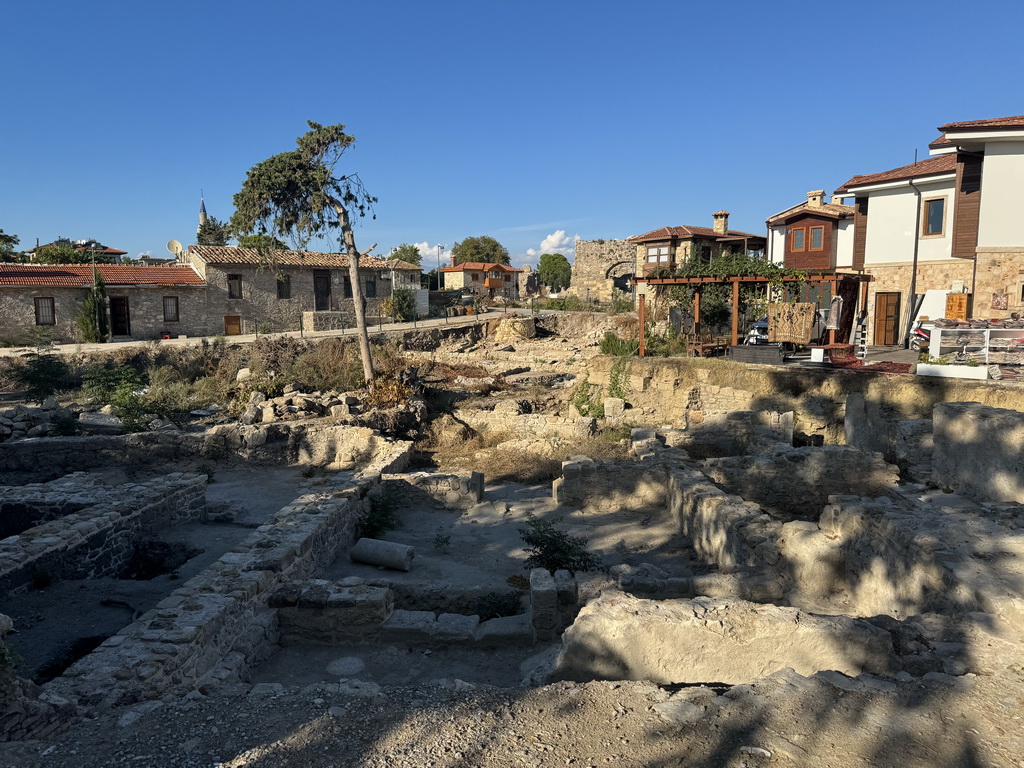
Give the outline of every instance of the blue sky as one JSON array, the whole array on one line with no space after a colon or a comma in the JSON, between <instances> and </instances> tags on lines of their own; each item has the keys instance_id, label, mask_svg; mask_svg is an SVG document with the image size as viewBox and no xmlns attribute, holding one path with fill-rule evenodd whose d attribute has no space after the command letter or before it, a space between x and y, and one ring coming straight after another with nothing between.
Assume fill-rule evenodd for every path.
<instances>
[{"instance_id":1,"label":"blue sky","mask_svg":"<svg viewBox=\"0 0 1024 768\"><path fill-rule=\"evenodd\" d=\"M380 200L375 221L364 220L356 230L357 246L385 254L402 242L449 246L467 236L492 235L508 247L515 263L536 262L536 254L560 248L571 253L572 239L622 238L671 224L711 225L711 212L727 208L732 228L761 233L766 217L802 200L810 188L834 189L854 174L882 171L922 156L944 122L1024 113L1024 65L1019 55L1024 6L1014 2L798 2L642 2L494 0L416 2L355 0L272 2L38 2L5 4L0 90L6 105L0 127L0 229L20 236L23 248L60 237L94 238L130 253L164 256L168 239L193 243L201 188L210 214L226 220L249 167L273 154L291 149L309 120L344 124L357 139L346 164Z\"/></svg>"}]
</instances>

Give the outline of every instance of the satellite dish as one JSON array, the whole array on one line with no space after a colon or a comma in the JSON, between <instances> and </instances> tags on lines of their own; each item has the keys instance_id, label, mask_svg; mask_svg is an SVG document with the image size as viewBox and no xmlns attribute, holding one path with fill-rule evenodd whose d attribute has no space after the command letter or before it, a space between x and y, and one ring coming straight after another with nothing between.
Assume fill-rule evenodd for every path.
<instances>
[{"instance_id":1,"label":"satellite dish","mask_svg":"<svg viewBox=\"0 0 1024 768\"><path fill-rule=\"evenodd\" d=\"M167 250L171 253L177 256L181 254L183 249L182 245L179 241L172 239L166 245Z\"/></svg>"}]
</instances>

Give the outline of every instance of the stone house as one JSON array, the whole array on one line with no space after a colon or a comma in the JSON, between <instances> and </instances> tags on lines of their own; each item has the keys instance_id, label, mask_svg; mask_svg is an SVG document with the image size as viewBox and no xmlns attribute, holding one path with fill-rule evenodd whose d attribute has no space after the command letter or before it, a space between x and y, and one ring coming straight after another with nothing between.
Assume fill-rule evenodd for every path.
<instances>
[{"instance_id":1,"label":"stone house","mask_svg":"<svg viewBox=\"0 0 1024 768\"><path fill-rule=\"evenodd\" d=\"M694 259L708 262L719 252L725 249L746 252L763 252L766 244L765 236L728 229L729 212L722 210L713 214L713 228L688 225L663 227L641 235L632 236L627 240L636 247L635 276L645 276L653 272L674 271L676 267Z\"/></svg>"},{"instance_id":2,"label":"stone house","mask_svg":"<svg viewBox=\"0 0 1024 768\"><path fill-rule=\"evenodd\" d=\"M957 306L969 317L1004 317L1013 312L1024 312L1024 218L1021 214L1020 187L1024 174L1024 116L949 123L939 127L940 137L930 144L931 158L883 172L854 176L833 193L833 204L852 198L854 213L852 227L844 223L842 228L852 230L848 254L850 268L872 274L866 305L869 340L875 344L890 345L902 342L918 300L928 290L950 291L947 314ZM841 243L836 266L845 266L846 243ZM952 301L962 294L965 300Z\"/></svg>"},{"instance_id":3,"label":"stone house","mask_svg":"<svg viewBox=\"0 0 1024 768\"><path fill-rule=\"evenodd\" d=\"M190 266L129 266L104 264L94 267L106 285L113 338L158 338L164 336L207 334L207 290L203 278ZM93 284L93 267L89 265L52 265L0 264L0 339L22 342L33 328L49 329L54 339L71 340L78 337L76 323L84 298Z\"/></svg>"},{"instance_id":4,"label":"stone house","mask_svg":"<svg viewBox=\"0 0 1024 768\"><path fill-rule=\"evenodd\" d=\"M575 258L573 263L569 293L584 299L602 302L610 302L615 295L623 297L633 295L630 280L635 276L637 257L637 248L635 244L623 239L577 240L575 244Z\"/></svg>"},{"instance_id":5,"label":"stone house","mask_svg":"<svg viewBox=\"0 0 1024 768\"><path fill-rule=\"evenodd\" d=\"M519 289L518 276L522 271L504 264L477 262L464 262L459 264L454 263L441 269L444 290L459 290L473 293L481 297L500 298L515 300L519 298Z\"/></svg>"},{"instance_id":6,"label":"stone house","mask_svg":"<svg viewBox=\"0 0 1024 768\"><path fill-rule=\"evenodd\" d=\"M348 259L345 254L298 251L274 252L272 264L258 250L236 247L191 245L181 258L206 280L208 324L212 333L232 334L296 330L302 327L308 330L325 330L354 326L354 317ZM412 271L393 266L381 259L365 256L360 259L360 280L368 318L379 316L381 300L391 295L393 279Z\"/></svg>"}]
</instances>

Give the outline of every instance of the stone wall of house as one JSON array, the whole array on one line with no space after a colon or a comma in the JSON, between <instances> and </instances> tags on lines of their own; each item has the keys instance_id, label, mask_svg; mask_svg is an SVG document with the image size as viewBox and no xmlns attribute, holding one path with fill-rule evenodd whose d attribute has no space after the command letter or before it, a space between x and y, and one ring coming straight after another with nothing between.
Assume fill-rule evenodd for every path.
<instances>
[{"instance_id":1,"label":"stone wall of house","mask_svg":"<svg viewBox=\"0 0 1024 768\"><path fill-rule=\"evenodd\" d=\"M339 308L335 311L302 311L301 316L301 324L304 331L314 332L351 329L355 327L355 317L353 301L348 298L335 303ZM392 318L383 313L382 305L383 297L366 300L364 318L371 332L374 326L382 321L386 323L394 322Z\"/></svg>"},{"instance_id":2,"label":"stone wall of house","mask_svg":"<svg viewBox=\"0 0 1024 768\"><path fill-rule=\"evenodd\" d=\"M881 343L881 340L875 340L874 311L876 303L875 294L882 292L901 292L899 333L905 333L910 281L913 268L911 264L877 266L867 265L864 270L874 278L869 285L867 315L869 344ZM962 282L970 289L974 266L973 261L965 259L949 259L937 263L922 261L918 263L915 290L919 295L930 289L951 289L954 282ZM980 307L976 304L975 315L981 317L978 313Z\"/></svg>"},{"instance_id":3,"label":"stone wall of house","mask_svg":"<svg viewBox=\"0 0 1024 768\"><path fill-rule=\"evenodd\" d=\"M611 278L636 273L637 246L625 240L577 240L575 251L575 259L572 269L570 292L576 296L602 302L610 301L614 292L626 297L631 297L631 292L618 292Z\"/></svg>"},{"instance_id":4,"label":"stone wall of house","mask_svg":"<svg viewBox=\"0 0 1024 768\"><path fill-rule=\"evenodd\" d=\"M932 482L944 488L950 488L971 500L1024 502L1024 476L1022 472L1021 447L1024 443L1024 412L984 406L978 403L951 402L935 405L933 419Z\"/></svg>"},{"instance_id":5,"label":"stone wall of house","mask_svg":"<svg viewBox=\"0 0 1024 768\"><path fill-rule=\"evenodd\" d=\"M86 579L118 576L126 567L139 543L159 530L204 517L206 509L205 498L206 476L174 473L139 485L120 486L116 499L104 494L102 502L23 531L0 541L0 595L25 589L42 575L51 580Z\"/></svg>"},{"instance_id":6,"label":"stone wall of house","mask_svg":"<svg viewBox=\"0 0 1024 768\"><path fill-rule=\"evenodd\" d=\"M982 251L977 254L977 264L974 303L974 317L985 318L1006 317L1013 312L1024 314L1024 249L1013 249ZM997 310L992 308L993 294L1007 294L1008 301L1007 310Z\"/></svg>"},{"instance_id":7,"label":"stone wall of house","mask_svg":"<svg viewBox=\"0 0 1024 768\"><path fill-rule=\"evenodd\" d=\"M128 301L131 336L137 339L159 339L162 334L196 336L220 331L211 331L207 305L206 288L196 286L142 287L107 286L107 297L126 297ZM40 287L33 288L6 286L0 289L0 339L25 344L34 330L49 333L55 341L76 341L80 339L76 323L87 290L80 288ZM51 326L37 326L35 320L35 301L37 297L53 297L56 324ZM179 321L165 322L163 302L165 296L178 297Z\"/></svg>"}]
</instances>

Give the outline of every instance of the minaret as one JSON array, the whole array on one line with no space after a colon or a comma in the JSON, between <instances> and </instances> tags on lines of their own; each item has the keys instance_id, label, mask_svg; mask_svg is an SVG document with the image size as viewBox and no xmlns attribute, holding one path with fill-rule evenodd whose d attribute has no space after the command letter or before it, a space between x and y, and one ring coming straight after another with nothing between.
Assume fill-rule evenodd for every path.
<instances>
[{"instance_id":1,"label":"minaret","mask_svg":"<svg viewBox=\"0 0 1024 768\"><path fill-rule=\"evenodd\" d=\"M199 212L199 227L197 227L197 234L201 229L202 225L206 223L207 219L207 213L205 207L205 202L201 194L201 202Z\"/></svg>"}]
</instances>

